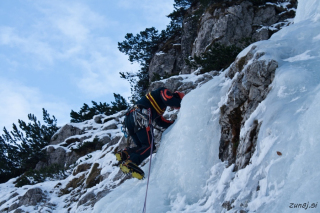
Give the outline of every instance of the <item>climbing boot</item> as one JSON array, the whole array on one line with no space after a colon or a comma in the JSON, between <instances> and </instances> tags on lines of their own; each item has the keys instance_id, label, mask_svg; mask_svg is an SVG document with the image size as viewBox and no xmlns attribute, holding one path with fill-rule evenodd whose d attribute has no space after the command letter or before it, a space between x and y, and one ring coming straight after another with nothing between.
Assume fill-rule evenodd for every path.
<instances>
[{"instance_id":1,"label":"climbing boot","mask_svg":"<svg viewBox=\"0 0 320 213\"><path fill-rule=\"evenodd\" d=\"M131 173L132 177L136 178L140 180L144 178L144 174L143 170L142 170L134 163L130 160L128 160L126 161L121 164L120 165L120 170L121 168L122 172L127 173Z\"/></svg>"},{"instance_id":2,"label":"climbing boot","mask_svg":"<svg viewBox=\"0 0 320 213\"><path fill-rule=\"evenodd\" d=\"M121 162L126 161L128 159L128 155L127 151L123 150L124 151L118 151L115 155L117 160Z\"/></svg>"}]
</instances>

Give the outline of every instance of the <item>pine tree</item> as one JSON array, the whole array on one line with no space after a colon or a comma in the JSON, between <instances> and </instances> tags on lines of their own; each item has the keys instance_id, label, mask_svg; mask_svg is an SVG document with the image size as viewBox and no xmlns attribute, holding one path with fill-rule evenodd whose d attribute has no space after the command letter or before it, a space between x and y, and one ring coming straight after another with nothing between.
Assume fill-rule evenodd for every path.
<instances>
[{"instance_id":1,"label":"pine tree","mask_svg":"<svg viewBox=\"0 0 320 213\"><path fill-rule=\"evenodd\" d=\"M32 122L27 123L19 119L18 121L19 125L19 129L15 123L12 129L10 132L4 127L2 136L0 136L0 149L1 153L0 162L0 182L4 182L13 177L15 177L29 170L34 168L37 163L44 157L46 156L41 152L44 147L49 144L51 138L55 132L59 129L57 126L57 121L55 117L50 118L50 116L47 111L43 108L43 120L48 125L42 125L33 114L29 114L28 119Z\"/></svg>"},{"instance_id":2,"label":"pine tree","mask_svg":"<svg viewBox=\"0 0 320 213\"><path fill-rule=\"evenodd\" d=\"M174 2L174 7L175 9L179 9L182 8L187 9L193 4L197 2L199 0L174 0L175 4Z\"/></svg>"},{"instance_id":3,"label":"pine tree","mask_svg":"<svg viewBox=\"0 0 320 213\"><path fill-rule=\"evenodd\" d=\"M118 46L119 50L129 56L129 61L132 62L136 61L137 62L143 66L149 63L153 55L156 51L159 40L159 36L158 31L153 27L149 28L146 28L145 31L142 31L134 37L132 33L128 33L125 37L126 40L122 42L118 42Z\"/></svg>"},{"instance_id":4,"label":"pine tree","mask_svg":"<svg viewBox=\"0 0 320 213\"><path fill-rule=\"evenodd\" d=\"M128 104L124 98L119 94L115 94L114 92L114 96L115 100L114 102L111 102L112 106L110 112L110 114L108 115L114 114L120 111L127 109L129 105Z\"/></svg>"},{"instance_id":5,"label":"pine tree","mask_svg":"<svg viewBox=\"0 0 320 213\"><path fill-rule=\"evenodd\" d=\"M146 30L141 32L135 36L131 33L129 33L125 36L125 40L122 42L118 42L118 49L122 52L129 56L129 62L137 62L141 65L141 69L135 74L130 73L126 73L120 72L120 77L128 80L131 86L132 97L131 98L131 103L137 101L140 97L144 95L149 85L149 74L148 76L149 65L153 56L157 50L160 39L160 36L157 30L154 27L150 28L146 28Z\"/></svg>"},{"instance_id":6,"label":"pine tree","mask_svg":"<svg viewBox=\"0 0 320 213\"><path fill-rule=\"evenodd\" d=\"M101 103L101 101L98 105L95 101L92 101L93 107L89 107L89 105L85 103L84 104L82 108L81 108L79 112L74 112L76 111L71 110L70 117L72 118L71 121L71 122L76 123L82 122L86 120L92 119L94 115L107 113L108 114L110 113L110 109L111 109L110 105L105 103Z\"/></svg>"},{"instance_id":7,"label":"pine tree","mask_svg":"<svg viewBox=\"0 0 320 213\"><path fill-rule=\"evenodd\" d=\"M145 30L134 36L132 33L127 33L123 42L118 42L118 49L122 52L129 56L129 62L137 62L141 65L141 69L136 73L120 72L120 77L128 80L131 86L131 94L132 92L131 102L134 103L142 96L145 94L149 86L149 77L148 73L149 69L149 65L152 58L158 49L159 45L160 44L175 35L181 35L181 24L175 21L171 21L167 28L159 33L158 30L153 27L144 29Z\"/></svg>"},{"instance_id":8,"label":"pine tree","mask_svg":"<svg viewBox=\"0 0 320 213\"><path fill-rule=\"evenodd\" d=\"M120 111L127 109L129 106L125 99L119 94L114 93L113 96L114 94L115 101L110 103L112 104L102 103L101 102L98 104L94 101L92 101L93 106L91 107L87 104L85 102L83 106L78 113L74 111L72 109L70 115L71 119L71 122L76 123L77 123L92 119L94 115L103 114L107 115L111 115Z\"/></svg>"},{"instance_id":9,"label":"pine tree","mask_svg":"<svg viewBox=\"0 0 320 213\"><path fill-rule=\"evenodd\" d=\"M1 136L0 138L0 183L2 183L8 180L8 175L10 172L11 163L8 158L7 154L8 146L5 142Z\"/></svg>"}]
</instances>

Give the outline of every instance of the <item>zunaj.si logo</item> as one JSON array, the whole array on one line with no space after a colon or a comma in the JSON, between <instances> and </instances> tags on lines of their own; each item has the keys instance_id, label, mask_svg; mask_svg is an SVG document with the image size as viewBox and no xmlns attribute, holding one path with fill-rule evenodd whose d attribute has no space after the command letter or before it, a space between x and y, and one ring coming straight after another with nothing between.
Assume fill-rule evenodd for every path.
<instances>
[{"instance_id":1,"label":"zunaj.si logo","mask_svg":"<svg viewBox=\"0 0 320 213\"><path fill-rule=\"evenodd\" d=\"M309 202L305 203L290 203L289 208L302 208L306 210L310 208L310 209L313 208L317 208L318 202L314 203L310 203Z\"/></svg>"}]
</instances>

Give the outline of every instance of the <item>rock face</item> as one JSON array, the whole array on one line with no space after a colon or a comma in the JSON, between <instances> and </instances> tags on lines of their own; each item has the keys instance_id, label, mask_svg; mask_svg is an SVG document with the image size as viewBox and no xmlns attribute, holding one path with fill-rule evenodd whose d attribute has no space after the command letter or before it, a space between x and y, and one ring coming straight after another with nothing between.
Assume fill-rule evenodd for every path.
<instances>
[{"instance_id":1,"label":"rock face","mask_svg":"<svg viewBox=\"0 0 320 213\"><path fill-rule=\"evenodd\" d=\"M276 4L269 4L261 6L256 6L249 1L244 1L239 4L230 5L231 3L225 3L221 5L213 5L207 9L201 18L199 31L194 43L192 51L192 55L199 55L207 50L210 45L216 42L218 42L227 46L236 44L237 45L245 40L250 40L251 42L269 39L271 35L285 25L289 24L287 18L294 18L294 13L280 5Z\"/></svg>"},{"instance_id":2,"label":"rock face","mask_svg":"<svg viewBox=\"0 0 320 213\"><path fill-rule=\"evenodd\" d=\"M46 196L42 190L43 189L37 188L31 188L33 189L29 189L23 196L19 197L19 201L11 205L8 210L9 212L18 208L22 206L35 206L40 202L45 200ZM15 213L17 211L16 209Z\"/></svg>"},{"instance_id":3,"label":"rock face","mask_svg":"<svg viewBox=\"0 0 320 213\"><path fill-rule=\"evenodd\" d=\"M213 78L214 76L218 75L218 72L214 71L211 72L203 74L194 73L193 75L181 77L181 76L172 77L168 79L166 79L162 81L157 81L150 84L148 91L151 91L156 89L160 87L165 87L167 88L171 91L178 91L182 92L186 94L197 87L207 82ZM196 80L193 79L196 78Z\"/></svg>"},{"instance_id":4,"label":"rock face","mask_svg":"<svg viewBox=\"0 0 320 213\"><path fill-rule=\"evenodd\" d=\"M269 86L274 78L275 72L278 65L277 61L260 59L264 54L255 50L255 46L253 46L246 56L237 59L230 68L226 76L233 79L233 83L228 93L228 98L226 104L221 107L221 114L220 118L221 130L221 135L219 153L219 158L223 161L228 161L229 166L237 161L235 170L243 168L247 165L255 149L256 136L259 130L260 125L256 121L252 126L250 131L244 138L240 138L240 131L243 126L244 122L248 119L251 114L265 98L270 90Z\"/></svg>"},{"instance_id":5,"label":"rock face","mask_svg":"<svg viewBox=\"0 0 320 213\"><path fill-rule=\"evenodd\" d=\"M64 126L55 134L54 134L51 140L50 145L54 145L58 144L62 142L67 138L71 136L78 135L80 135L82 132L82 130L78 128L68 124Z\"/></svg>"},{"instance_id":6,"label":"rock face","mask_svg":"<svg viewBox=\"0 0 320 213\"><path fill-rule=\"evenodd\" d=\"M149 76L150 82L156 80L160 80L159 77L161 76L165 76L170 77L168 76L179 74L179 73L184 62L182 57L181 56L181 46L180 39L179 37L175 37L164 44L161 51L155 54L150 63L149 70Z\"/></svg>"},{"instance_id":7,"label":"rock face","mask_svg":"<svg viewBox=\"0 0 320 213\"><path fill-rule=\"evenodd\" d=\"M188 74L195 70L187 66L185 60L190 56L198 56L206 51L215 43L220 43L227 46L232 45L243 47L257 41L269 39L273 33L290 24L290 19L294 17L297 4L297 0L291 0L281 4L271 3L262 6L255 5L250 1L225 1L221 3L217 3L210 6L205 9L201 17L197 15L203 8L198 4L188 10L182 25L182 36L167 40L165 44L161 44L158 51L153 58L149 67L149 76L150 82L154 80L154 76L163 77L165 78L171 75L180 73L184 74Z\"/></svg>"},{"instance_id":8,"label":"rock face","mask_svg":"<svg viewBox=\"0 0 320 213\"><path fill-rule=\"evenodd\" d=\"M70 167L73 164L81 157L89 153L98 149L101 149L103 145L108 144L109 146L113 145L117 143L121 137L117 136L111 138L110 131L118 131L119 118L123 116L123 113L121 113L117 116L111 117L110 116L100 115L94 116L92 124L85 124L81 127L74 124L67 124L60 129L52 138L50 145L46 147L46 158L41 161L37 164L35 169L38 170L55 164L61 167L66 168ZM97 139L87 132L94 131L98 130L107 133L100 135ZM93 126L97 123L100 129ZM93 142L91 146L87 146L89 142ZM54 146L58 144L61 146Z\"/></svg>"},{"instance_id":9,"label":"rock face","mask_svg":"<svg viewBox=\"0 0 320 213\"><path fill-rule=\"evenodd\" d=\"M33 188L29 190L25 193L25 195L20 198L19 202L19 206L25 205L26 206L34 206L39 202L44 199L45 195L41 189L39 188Z\"/></svg>"},{"instance_id":10,"label":"rock face","mask_svg":"<svg viewBox=\"0 0 320 213\"><path fill-rule=\"evenodd\" d=\"M78 158L81 156L74 152L69 152L65 149L62 147L55 148L52 146L48 146L46 151L47 157L47 158L37 164L35 169L38 170L50 166L54 164L61 166L59 167L63 167L67 168L71 165L75 163Z\"/></svg>"}]
</instances>

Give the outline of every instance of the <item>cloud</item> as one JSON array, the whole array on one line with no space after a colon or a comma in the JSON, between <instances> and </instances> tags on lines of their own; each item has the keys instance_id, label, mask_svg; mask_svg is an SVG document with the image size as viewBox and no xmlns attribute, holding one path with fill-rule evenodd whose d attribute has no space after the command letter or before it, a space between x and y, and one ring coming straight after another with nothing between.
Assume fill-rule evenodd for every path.
<instances>
[{"instance_id":1,"label":"cloud","mask_svg":"<svg viewBox=\"0 0 320 213\"><path fill-rule=\"evenodd\" d=\"M26 53L31 53L36 55L38 59L42 59L44 63L52 62L63 59L65 60L74 57L79 57L79 55L86 53L87 49L91 42L96 39L96 29L102 29L106 27L107 23L112 24L112 21L108 21L102 16L94 12L86 5L78 3L72 2L65 4L65 2L59 1L53 3L36 1L35 6L37 14L36 18L30 21L32 25L24 29L7 26L0 26L0 45L5 45L16 48Z\"/></svg>"},{"instance_id":2,"label":"cloud","mask_svg":"<svg viewBox=\"0 0 320 213\"><path fill-rule=\"evenodd\" d=\"M102 95L113 93L122 93L127 92L129 87L129 83L125 80L120 78L119 72L135 72L139 70L139 65L129 63L127 57L119 52L115 52L111 54L106 54L102 51L91 51L90 53L89 60L83 60L79 59L78 63L82 69L82 75L77 78L77 85L84 93L93 97L104 96Z\"/></svg>"},{"instance_id":3,"label":"cloud","mask_svg":"<svg viewBox=\"0 0 320 213\"><path fill-rule=\"evenodd\" d=\"M18 34L14 28L5 26L4 27L0 27L0 45L6 45L10 46L14 48L17 48L24 52L28 54L30 53L34 55L39 59L45 62L46 63L52 64L53 62L54 51L51 46L44 42L32 36L24 37Z\"/></svg>"},{"instance_id":4,"label":"cloud","mask_svg":"<svg viewBox=\"0 0 320 213\"><path fill-rule=\"evenodd\" d=\"M30 87L23 85L19 82L14 82L4 78L0 78L0 103L1 107L0 114L0 128L6 127L8 130L12 128L12 123L18 124L18 119L28 121L27 115L30 113L35 114L38 119L42 121L42 108L47 109L50 115L54 115L58 119L58 123L61 124L67 123L69 120L69 116L64 109L71 109L71 106L67 105L64 101L54 98L50 99L53 101L48 102L46 98L39 89Z\"/></svg>"},{"instance_id":5,"label":"cloud","mask_svg":"<svg viewBox=\"0 0 320 213\"><path fill-rule=\"evenodd\" d=\"M62 1L58 1L53 3L49 2L36 1L35 4L39 16L28 29L21 30L6 26L1 27L0 40L0 45L4 45L12 47L27 54L31 53L34 55L31 59L37 69L56 66L66 61L74 67L68 70L77 79L70 79L70 82L78 82L73 86L78 86L81 91L94 97L109 94L118 90L129 90L128 84L124 84L120 78L119 71L128 68L114 66L115 62L127 66L131 65L117 49L117 41L113 41L108 37L101 33L105 28L115 26L116 21L108 20L103 16L95 12L87 5L75 2L66 3ZM108 85L107 89L100 87ZM120 56L120 63L118 58Z\"/></svg>"},{"instance_id":6,"label":"cloud","mask_svg":"<svg viewBox=\"0 0 320 213\"><path fill-rule=\"evenodd\" d=\"M79 3L72 3L67 5L63 2L53 4L40 4L39 9L45 16L45 21L50 23L48 32L54 30L57 35L61 35L59 43L63 43L63 48L56 49L56 58L63 60L69 60L76 67L73 80L78 88L86 95L94 98L116 92L120 92L129 91L129 85L120 78L119 71L123 70L127 71L131 66L126 57L117 50L117 42L106 36L98 30L105 30L106 28L116 26L116 21L109 20L103 16L95 12L87 5ZM44 29L44 23L38 25L39 29Z\"/></svg>"},{"instance_id":7,"label":"cloud","mask_svg":"<svg viewBox=\"0 0 320 213\"><path fill-rule=\"evenodd\" d=\"M45 2L39 1L37 6L44 16L44 20L38 24L39 29L50 28L49 31L53 30L57 33L62 35L61 39L68 39L74 43L80 43L87 40L94 29L102 29L113 23L112 21L108 20L103 16L97 13L92 10L86 5L81 3L75 2L69 2L65 5L65 1Z\"/></svg>"},{"instance_id":8,"label":"cloud","mask_svg":"<svg viewBox=\"0 0 320 213\"><path fill-rule=\"evenodd\" d=\"M56 57L61 59L68 60L76 67L77 73L74 73L76 85L85 95L94 98L114 93L124 93L129 90L129 84L120 77L119 72L132 70L134 68L136 72L140 68L136 65L131 65L126 56L119 52L117 48L117 42L108 37L103 34L95 31L110 27L116 26L116 21L108 20L105 17L93 12L87 5L76 3L66 6L65 4L55 5L54 8L47 9L45 4L41 10L45 15L45 20L49 21L51 26L58 34L62 35L64 46L62 50L56 50Z\"/></svg>"},{"instance_id":9,"label":"cloud","mask_svg":"<svg viewBox=\"0 0 320 213\"><path fill-rule=\"evenodd\" d=\"M141 0L118 0L117 2L118 6L123 8L130 9L139 9L143 12L146 12L143 10L149 9L152 11L157 11L161 13L163 10L164 9L173 8L174 0L165 0L159 1Z\"/></svg>"},{"instance_id":10,"label":"cloud","mask_svg":"<svg viewBox=\"0 0 320 213\"><path fill-rule=\"evenodd\" d=\"M135 13L144 18L143 27L141 22L138 24L142 26L142 29L147 27L151 27L154 26L159 28L159 30L165 29L166 25L168 24L170 20L166 16L173 11L173 8L174 0L151 1L149 1L151 0L118 0L117 2L118 6L131 11L135 10L136 12Z\"/></svg>"}]
</instances>

